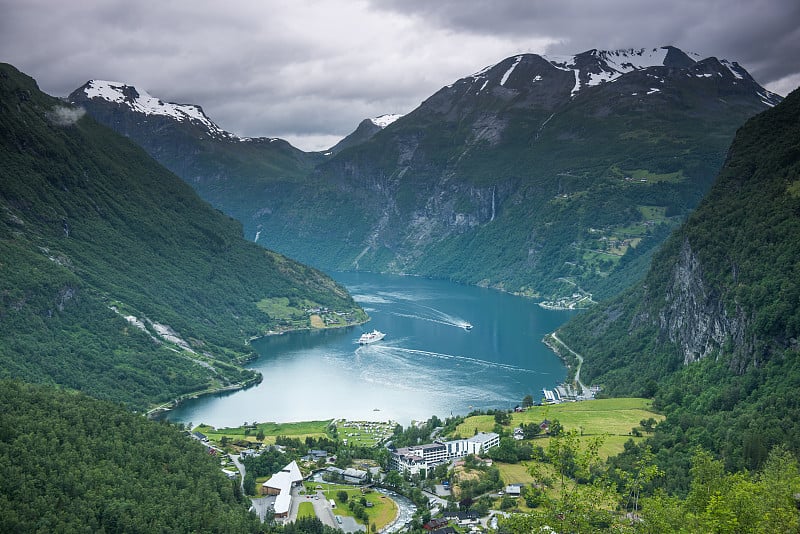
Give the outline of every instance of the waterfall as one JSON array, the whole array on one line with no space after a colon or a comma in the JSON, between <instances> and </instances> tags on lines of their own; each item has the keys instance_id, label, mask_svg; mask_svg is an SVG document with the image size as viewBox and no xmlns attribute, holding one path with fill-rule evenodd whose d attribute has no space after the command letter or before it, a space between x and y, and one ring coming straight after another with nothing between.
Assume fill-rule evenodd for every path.
<instances>
[{"instance_id":1,"label":"waterfall","mask_svg":"<svg viewBox=\"0 0 800 534\"><path fill-rule=\"evenodd\" d=\"M492 211L491 215L490 222L494 220L495 218L495 187L492 187Z\"/></svg>"}]
</instances>

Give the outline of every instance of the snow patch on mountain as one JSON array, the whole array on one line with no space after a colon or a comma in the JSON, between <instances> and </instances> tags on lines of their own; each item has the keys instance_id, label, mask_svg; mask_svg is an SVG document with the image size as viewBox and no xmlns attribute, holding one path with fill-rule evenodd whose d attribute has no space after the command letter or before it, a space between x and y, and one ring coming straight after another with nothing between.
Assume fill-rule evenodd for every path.
<instances>
[{"instance_id":1,"label":"snow patch on mountain","mask_svg":"<svg viewBox=\"0 0 800 534\"><path fill-rule=\"evenodd\" d=\"M575 55L545 55L539 56L557 69L573 73L576 81L570 93L573 97L584 88L614 82L625 74L654 67L664 66L671 51L676 51L668 47L613 50L591 50ZM472 84L472 90L477 94L492 90L493 86L504 86L512 74L526 59L529 55L524 54L505 59L501 62L484 68L459 82ZM737 63L724 60L720 62L731 71L734 77L744 80L750 77ZM699 54L687 53L688 60L696 62L700 60ZM698 76L711 77L708 73L687 73L687 76ZM656 74L650 74L658 83L664 83L662 77ZM542 75L537 74L530 83L542 81ZM514 59L509 67L509 59ZM455 86L451 83L448 88ZM505 65L500 69L501 64Z\"/></svg>"},{"instance_id":2,"label":"snow patch on mountain","mask_svg":"<svg viewBox=\"0 0 800 534\"><path fill-rule=\"evenodd\" d=\"M207 128L212 135L232 138L236 138L236 136L222 129L207 117L200 106L165 102L151 95L147 92L121 82L101 80L91 80L86 85L84 91L89 99L98 98L114 103L126 105L134 111L147 115L152 115L169 117L179 122L189 121L201 124Z\"/></svg>"},{"instance_id":3,"label":"snow patch on mountain","mask_svg":"<svg viewBox=\"0 0 800 534\"><path fill-rule=\"evenodd\" d=\"M500 86L504 86L509 77L514 70L523 58L524 57L520 55L515 58L515 61L510 67L504 74L500 82Z\"/></svg>"},{"instance_id":4,"label":"snow patch on mountain","mask_svg":"<svg viewBox=\"0 0 800 534\"><path fill-rule=\"evenodd\" d=\"M378 117L368 119L373 123L373 124L381 128L384 128L391 124L403 116L402 114L386 114Z\"/></svg>"},{"instance_id":5,"label":"snow patch on mountain","mask_svg":"<svg viewBox=\"0 0 800 534\"><path fill-rule=\"evenodd\" d=\"M724 59L719 62L722 64L732 73L735 78L740 79L745 79L744 75L741 73L745 72L743 68L736 62L731 62Z\"/></svg>"},{"instance_id":6,"label":"snow patch on mountain","mask_svg":"<svg viewBox=\"0 0 800 534\"><path fill-rule=\"evenodd\" d=\"M655 66L663 66L668 52L667 48L656 48L648 49L643 48L639 49L632 49L608 51L592 50L585 53L573 56L542 56L557 68L568 71L572 70L575 74L576 83L571 92L573 97L584 87L594 86L614 81L622 75L635 70L640 70ZM585 58L587 54L596 60L592 63L598 67L599 72L591 70L583 70L578 66L581 59Z\"/></svg>"}]
</instances>

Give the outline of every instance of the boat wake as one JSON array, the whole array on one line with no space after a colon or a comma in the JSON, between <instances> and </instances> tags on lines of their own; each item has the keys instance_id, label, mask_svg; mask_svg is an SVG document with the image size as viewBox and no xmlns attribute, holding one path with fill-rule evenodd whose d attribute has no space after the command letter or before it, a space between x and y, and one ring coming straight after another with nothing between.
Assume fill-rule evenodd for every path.
<instances>
[{"instance_id":1,"label":"boat wake","mask_svg":"<svg viewBox=\"0 0 800 534\"><path fill-rule=\"evenodd\" d=\"M420 313L403 313L395 311L389 311L392 315L441 324L461 328L469 331L472 327L470 323L459 317L451 315L432 307L420 305L420 307L429 311Z\"/></svg>"},{"instance_id":2,"label":"boat wake","mask_svg":"<svg viewBox=\"0 0 800 534\"><path fill-rule=\"evenodd\" d=\"M498 369L508 371L532 374L549 374L540 371L518 367L513 365L489 361L471 357L446 354L416 349L412 349L394 346L380 347L380 352L388 353L392 352L434 358L466 363L479 366L485 368Z\"/></svg>"}]
</instances>

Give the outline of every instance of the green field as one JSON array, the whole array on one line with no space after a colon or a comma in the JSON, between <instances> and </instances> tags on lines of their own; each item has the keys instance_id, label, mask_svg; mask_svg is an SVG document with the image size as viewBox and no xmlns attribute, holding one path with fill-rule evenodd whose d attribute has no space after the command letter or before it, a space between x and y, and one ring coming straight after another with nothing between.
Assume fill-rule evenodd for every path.
<instances>
[{"instance_id":1,"label":"green field","mask_svg":"<svg viewBox=\"0 0 800 534\"><path fill-rule=\"evenodd\" d=\"M237 427L216 429L207 425L200 425L193 429L206 435L210 440L218 442L224 436L236 440L242 439L256 443L259 432L263 432L264 436L263 444L274 444L276 436L284 436L303 440L308 436L316 438L329 437L327 431L333 420L325 421L314 421L291 423L277 423L271 422L250 424Z\"/></svg>"},{"instance_id":2,"label":"green field","mask_svg":"<svg viewBox=\"0 0 800 534\"><path fill-rule=\"evenodd\" d=\"M641 420L651 418L660 422L664 416L651 411L652 400L637 398L612 398L545 406L534 406L524 412L512 414L512 421L508 428L513 428L521 423L540 423L545 419L552 420L557 419L566 430L577 430L584 436L592 436L605 435L604 443L600 450L600 455L605 457L617 454L623 450L624 443L632 437L632 429L638 427ZM462 436L471 436L477 431L492 432L495 425L494 416L488 415L470 416L456 428L456 433ZM547 438L536 438L532 442L543 447L547 447Z\"/></svg>"},{"instance_id":3,"label":"green field","mask_svg":"<svg viewBox=\"0 0 800 534\"><path fill-rule=\"evenodd\" d=\"M299 502L297 517L299 519L305 517L316 517L316 515L313 504L307 501Z\"/></svg>"},{"instance_id":4,"label":"green field","mask_svg":"<svg viewBox=\"0 0 800 534\"><path fill-rule=\"evenodd\" d=\"M350 499L361 499L362 496L374 506L366 509L370 523L376 524L376 530L380 530L394 520L398 512L397 507L393 500L378 492L372 491L362 494L361 488L349 485L323 483L325 482L305 482L306 493L314 493L321 489L326 499L333 499L336 504L334 514L345 516L354 516L345 502L341 501L336 494L340 491L345 491Z\"/></svg>"},{"instance_id":5,"label":"green field","mask_svg":"<svg viewBox=\"0 0 800 534\"><path fill-rule=\"evenodd\" d=\"M504 484L529 484L534 482L534 480L528 472L528 463L510 464L499 462L495 462L494 464L499 470Z\"/></svg>"}]
</instances>

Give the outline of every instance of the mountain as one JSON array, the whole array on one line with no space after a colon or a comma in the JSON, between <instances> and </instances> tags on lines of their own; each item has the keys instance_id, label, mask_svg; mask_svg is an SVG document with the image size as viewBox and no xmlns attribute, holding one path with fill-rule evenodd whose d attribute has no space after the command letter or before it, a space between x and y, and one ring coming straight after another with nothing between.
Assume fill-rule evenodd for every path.
<instances>
[{"instance_id":1,"label":"mountain","mask_svg":"<svg viewBox=\"0 0 800 534\"><path fill-rule=\"evenodd\" d=\"M782 445L800 454L800 239L800 91L796 90L777 106L750 119L737 134L724 165L710 191L684 225L671 236L655 256L647 276L626 293L573 319L558 332L559 337L585 358L581 373L583 382L603 384L607 393L656 395L656 405L669 415L657 442L664 451L687 451L698 445L718 452L731 468L757 468L773 446Z\"/></svg>"},{"instance_id":2,"label":"mountain","mask_svg":"<svg viewBox=\"0 0 800 534\"><path fill-rule=\"evenodd\" d=\"M90 80L68 97L69 101L88 110L97 121L108 126L142 146L151 156L195 188L198 193L215 207L240 220L246 220L253 215L250 204L251 198L280 198L285 188L291 189L313 169L314 165L325 158L321 154L303 152L282 139L239 137L224 130L207 117L200 106L164 102L141 89L121 82Z\"/></svg>"},{"instance_id":3,"label":"mountain","mask_svg":"<svg viewBox=\"0 0 800 534\"><path fill-rule=\"evenodd\" d=\"M603 297L614 294L644 274L652 252L699 202L721 165L735 130L748 118L781 100L758 85L740 65L726 60L693 57L671 46L666 48L613 51L592 50L566 58L525 54L511 57L441 89L408 114L377 131L367 123L327 157L317 161L309 176L292 181L238 175L239 181L261 180L262 192L211 201L243 222L246 235L257 237L260 243L322 268L402 272L489 286L533 296L569 295L582 289ZM115 126L96 109L111 106L100 95L89 98L85 88L70 96L91 114ZM151 127L144 146L170 146L171 142ZM130 106L116 105L115 112L141 124L144 116ZM175 171L190 183L210 179ZM170 158L153 154L162 162Z\"/></svg>"},{"instance_id":4,"label":"mountain","mask_svg":"<svg viewBox=\"0 0 800 534\"><path fill-rule=\"evenodd\" d=\"M402 116L398 114L388 114L373 118L364 119L353 132L344 138L331 148L327 154L337 154L346 148L360 144L367 141L372 138L375 134L394 122Z\"/></svg>"},{"instance_id":5,"label":"mountain","mask_svg":"<svg viewBox=\"0 0 800 534\"><path fill-rule=\"evenodd\" d=\"M241 224L210 207L183 181L150 158L141 148L85 115L84 111L40 92L35 81L8 65L0 65L0 280L0 377L55 384L142 408L206 390L240 387L258 380L260 375L242 367L253 354L247 339L273 331L310 327L310 309L323 308L342 313L352 324L367 317L344 290L324 274L243 240Z\"/></svg>"}]
</instances>

